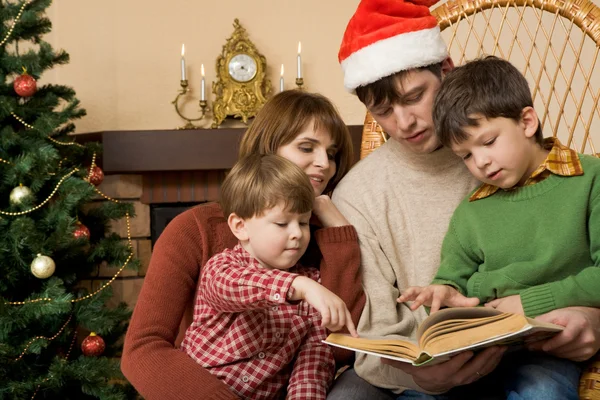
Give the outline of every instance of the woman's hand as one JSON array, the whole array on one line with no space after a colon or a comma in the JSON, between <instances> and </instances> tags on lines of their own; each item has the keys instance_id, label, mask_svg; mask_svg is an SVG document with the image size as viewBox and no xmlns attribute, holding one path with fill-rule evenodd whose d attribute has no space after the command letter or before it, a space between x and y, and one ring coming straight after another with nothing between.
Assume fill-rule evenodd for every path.
<instances>
[{"instance_id":1,"label":"woman's hand","mask_svg":"<svg viewBox=\"0 0 600 400\"><path fill-rule=\"evenodd\" d=\"M326 195L320 195L315 198L313 212L320 220L324 227L338 227L347 225L351 225L348 221L341 213L333 203L330 197Z\"/></svg>"},{"instance_id":2,"label":"woman's hand","mask_svg":"<svg viewBox=\"0 0 600 400\"><path fill-rule=\"evenodd\" d=\"M527 347L531 350L540 350L561 358L565 358L574 361L584 361L589 359L599 351L600 347L600 309L585 307L569 307L555 310L537 317L536 320L552 323L566 327L563 331L548 340L533 343Z\"/></svg>"},{"instance_id":3,"label":"woman's hand","mask_svg":"<svg viewBox=\"0 0 600 400\"><path fill-rule=\"evenodd\" d=\"M435 393L443 393L455 387L472 383L493 371L501 361L502 357L506 350L506 347L491 347L474 356L473 352L466 351L455 356L449 361L431 366L415 367L407 363L382 358L382 363L390 365L412 375L414 382L421 388L427 391Z\"/></svg>"}]
</instances>

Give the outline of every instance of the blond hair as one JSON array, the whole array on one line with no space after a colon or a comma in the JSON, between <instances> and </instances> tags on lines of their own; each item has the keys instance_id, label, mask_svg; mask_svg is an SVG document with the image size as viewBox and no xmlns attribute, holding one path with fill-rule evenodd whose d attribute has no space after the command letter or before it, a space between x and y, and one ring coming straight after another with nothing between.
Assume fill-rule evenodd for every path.
<instances>
[{"instance_id":1,"label":"blond hair","mask_svg":"<svg viewBox=\"0 0 600 400\"><path fill-rule=\"evenodd\" d=\"M272 154L267 155L251 154L237 161L222 184L220 202L226 218L233 213L241 218L246 219L261 215L267 210L281 203L284 209L290 212L303 214L312 210L315 197L313 188L308 177L300 167L283 157Z\"/></svg>"},{"instance_id":2,"label":"blond hair","mask_svg":"<svg viewBox=\"0 0 600 400\"><path fill-rule=\"evenodd\" d=\"M288 90L279 93L269 100L262 108L244 135L240 144L239 158L252 154L276 154L280 147L290 143L304 130L312 123L315 130L321 128L328 132L337 148L337 152L334 157L336 165L336 172L329 182L324 192L330 192L349 170L353 161L353 150L351 138L346 125L332 103L325 97L321 95L297 90Z\"/></svg>"}]
</instances>

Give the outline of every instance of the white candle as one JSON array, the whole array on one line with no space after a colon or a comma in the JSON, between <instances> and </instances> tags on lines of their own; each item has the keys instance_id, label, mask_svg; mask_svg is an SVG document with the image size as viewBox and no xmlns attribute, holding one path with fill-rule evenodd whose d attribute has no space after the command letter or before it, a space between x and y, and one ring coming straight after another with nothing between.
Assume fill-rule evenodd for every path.
<instances>
[{"instance_id":1,"label":"white candle","mask_svg":"<svg viewBox=\"0 0 600 400\"><path fill-rule=\"evenodd\" d=\"M185 49L184 44L182 44L181 55L181 80L186 80L186 73L185 56L184 58L185 53Z\"/></svg>"},{"instance_id":2,"label":"white candle","mask_svg":"<svg viewBox=\"0 0 600 400\"><path fill-rule=\"evenodd\" d=\"M283 78L284 72L284 66L282 63L281 68L280 85L280 92L283 92L284 90L284 76Z\"/></svg>"},{"instance_id":3,"label":"white candle","mask_svg":"<svg viewBox=\"0 0 600 400\"><path fill-rule=\"evenodd\" d=\"M299 42L298 45L297 65L297 78L302 78L302 72L301 70L302 68L301 63L302 65L301 58L301 42Z\"/></svg>"},{"instance_id":4,"label":"white candle","mask_svg":"<svg viewBox=\"0 0 600 400\"><path fill-rule=\"evenodd\" d=\"M201 64L201 77L202 75L201 82L201 101L204 101L205 99L205 77L204 66L205 65Z\"/></svg>"}]
</instances>

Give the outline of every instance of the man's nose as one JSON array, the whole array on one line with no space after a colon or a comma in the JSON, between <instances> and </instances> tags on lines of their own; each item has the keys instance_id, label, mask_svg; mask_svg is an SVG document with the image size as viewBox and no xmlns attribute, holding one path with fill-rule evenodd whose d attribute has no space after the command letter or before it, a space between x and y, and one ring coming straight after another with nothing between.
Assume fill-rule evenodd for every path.
<instances>
[{"instance_id":1,"label":"man's nose","mask_svg":"<svg viewBox=\"0 0 600 400\"><path fill-rule=\"evenodd\" d=\"M400 131L409 132L413 130L416 124L416 118L413 112L408 108L401 105L394 105L393 110L396 117L397 127Z\"/></svg>"}]
</instances>

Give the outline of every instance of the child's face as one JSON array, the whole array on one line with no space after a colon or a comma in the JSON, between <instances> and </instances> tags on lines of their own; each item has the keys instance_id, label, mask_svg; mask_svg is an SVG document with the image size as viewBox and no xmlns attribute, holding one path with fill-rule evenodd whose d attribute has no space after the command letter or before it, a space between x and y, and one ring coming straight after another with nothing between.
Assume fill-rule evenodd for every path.
<instances>
[{"instance_id":1,"label":"child's face","mask_svg":"<svg viewBox=\"0 0 600 400\"><path fill-rule=\"evenodd\" d=\"M310 237L309 223L311 212L302 214L292 213L282 208L282 203L266 211L263 215L253 217L244 221L247 240L242 243L245 249L260 262L262 266L271 269L288 269L295 265L306 250Z\"/></svg>"},{"instance_id":2,"label":"child's face","mask_svg":"<svg viewBox=\"0 0 600 400\"><path fill-rule=\"evenodd\" d=\"M452 150L463 159L470 172L481 181L505 189L524 183L544 160L540 158L540 147L533 137L537 128L537 116L531 107L532 115L524 116L519 122L503 117L488 119L482 116L479 120L479 126L462 128L469 136L464 142L452 145Z\"/></svg>"}]
</instances>

